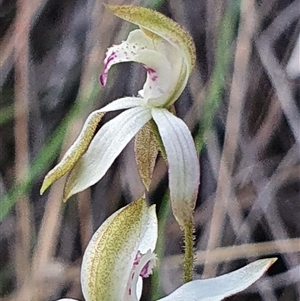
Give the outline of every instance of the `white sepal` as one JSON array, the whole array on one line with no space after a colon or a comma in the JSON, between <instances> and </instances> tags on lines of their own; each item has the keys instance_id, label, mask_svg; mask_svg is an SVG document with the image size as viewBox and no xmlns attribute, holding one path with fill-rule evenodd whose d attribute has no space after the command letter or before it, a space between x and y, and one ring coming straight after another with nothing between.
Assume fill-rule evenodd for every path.
<instances>
[{"instance_id":1,"label":"white sepal","mask_svg":"<svg viewBox=\"0 0 300 301\"><path fill-rule=\"evenodd\" d=\"M214 278L209 279L192 281L183 285L166 297L158 300L159 301L219 301L238 293L246 289L261 277L266 271L276 260L276 258L270 258L268 259L261 259L249 264L246 266L230 273Z\"/></svg>"},{"instance_id":2,"label":"white sepal","mask_svg":"<svg viewBox=\"0 0 300 301\"><path fill-rule=\"evenodd\" d=\"M157 224L155 210L155 206L149 208L143 198L142 198L122 208L109 217L97 230L90 241L84 255L83 260L81 274L81 280L83 293L86 301L96 301L100 300L111 301L127 301L138 300L142 288L140 282L138 290L136 284L132 286L132 273L134 269L134 263L142 245L154 250L157 236ZM131 289L129 294L129 288Z\"/></svg>"},{"instance_id":3,"label":"white sepal","mask_svg":"<svg viewBox=\"0 0 300 301\"><path fill-rule=\"evenodd\" d=\"M175 116L165 109L156 109L152 109L152 116L157 126L166 152L169 169L169 182L170 196L172 208L175 217L181 227L184 227L185 223L189 221L192 215L194 209L198 191L200 172L199 162L194 142L190 132L186 124L180 119Z\"/></svg>"},{"instance_id":4,"label":"white sepal","mask_svg":"<svg viewBox=\"0 0 300 301\"><path fill-rule=\"evenodd\" d=\"M64 199L67 199L71 196L91 186L100 180L105 174L116 158L135 135L151 118L150 110L144 107L138 107L127 110L105 124L97 133L90 144L89 148L85 153L78 161L72 170L67 180L65 188Z\"/></svg>"}]
</instances>

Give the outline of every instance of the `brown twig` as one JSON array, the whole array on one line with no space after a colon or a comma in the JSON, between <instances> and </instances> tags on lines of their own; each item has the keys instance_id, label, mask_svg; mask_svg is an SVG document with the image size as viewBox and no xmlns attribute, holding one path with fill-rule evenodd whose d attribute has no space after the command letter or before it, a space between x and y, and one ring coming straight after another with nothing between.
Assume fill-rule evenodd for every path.
<instances>
[{"instance_id":1,"label":"brown twig","mask_svg":"<svg viewBox=\"0 0 300 301\"><path fill-rule=\"evenodd\" d=\"M13 50L15 65L15 101L14 105L15 113L15 126L14 130L15 140L15 166L16 178L18 182L22 182L28 175L29 156L28 137L28 124L29 102L29 35L30 19L24 19L24 14L27 9L29 2L25 0L19 0L14 32L13 46ZM28 280L30 269L31 226L31 218L30 205L28 196L24 195L18 201L15 208L16 212L16 229L15 252L15 264L17 284L18 288L22 288ZM16 297L16 300L24 300L25 295Z\"/></svg>"},{"instance_id":2,"label":"brown twig","mask_svg":"<svg viewBox=\"0 0 300 301\"><path fill-rule=\"evenodd\" d=\"M21 41L26 33L24 30L27 31L33 26L42 10L45 6L48 0L31 0L28 5L22 10L22 15L18 18L22 18L22 22L27 25L24 27L20 26L20 20L16 19L14 23L10 26L5 35L0 46L1 51L0 62L0 87L2 86L8 74L13 67L14 61L13 57L16 57L23 53L21 47L15 47L15 41ZM18 31L15 30L16 27L20 27Z\"/></svg>"},{"instance_id":3,"label":"brown twig","mask_svg":"<svg viewBox=\"0 0 300 301\"><path fill-rule=\"evenodd\" d=\"M257 187L258 191L260 191L253 206L252 206L248 215L243 222L250 224L254 227L256 226L257 222L259 222L263 214L268 214L268 208L275 194L276 190L275 188L280 186L286 179L282 176L281 171L283 171L288 167L290 169L299 156L299 147L295 144L289 151L283 160L282 160L273 174L268 180L257 184L263 188ZM240 230L238 234L237 239L241 241L245 233L244 224L241 224Z\"/></svg>"},{"instance_id":4,"label":"brown twig","mask_svg":"<svg viewBox=\"0 0 300 301\"><path fill-rule=\"evenodd\" d=\"M300 116L299 111L292 93L292 90L288 81L284 70L280 64L274 53L273 46L274 43L283 32L285 30L291 25L293 21L300 17L300 13L299 9L300 1L296 0L283 10L273 22L259 37L256 41L257 49L259 53L262 63L266 69L275 89L282 109L290 126L297 144L300 145Z\"/></svg>"},{"instance_id":5,"label":"brown twig","mask_svg":"<svg viewBox=\"0 0 300 301\"><path fill-rule=\"evenodd\" d=\"M234 246L217 248L208 253L205 251L196 251L195 264L198 265L203 265L208 259L210 263L216 264L236 260L248 258L254 258L264 256L270 256L273 254L279 254L283 249L285 253L300 253L300 238L291 239L277 240L267 242L250 244L236 245ZM174 255L164 258L163 264L167 266L174 267L180 265L182 262L182 255Z\"/></svg>"},{"instance_id":6,"label":"brown twig","mask_svg":"<svg viewBox=\"0 0 300 301\"><path fill-rule=\"evenodd\" d=\"M252 2L247 1L243 1L241 11L241 25L238 36L237 41L236 53L234 65L234 71L231 89L226 126L225 140L221 159L215 203L211 223L209 238L207 246L207 253L215 248L220 244L221 236L221 232L223 228L226 211L226 207L231 206L229 203L233 199L233 195L231 179L235 160L235 156L239 137L239 127L244 100L247 87L247 73L251 49L251 41L255 28L255 10ZM215 268L207 261L204 270L203 277L215 276Z\"/></svg>"}]
</instances>

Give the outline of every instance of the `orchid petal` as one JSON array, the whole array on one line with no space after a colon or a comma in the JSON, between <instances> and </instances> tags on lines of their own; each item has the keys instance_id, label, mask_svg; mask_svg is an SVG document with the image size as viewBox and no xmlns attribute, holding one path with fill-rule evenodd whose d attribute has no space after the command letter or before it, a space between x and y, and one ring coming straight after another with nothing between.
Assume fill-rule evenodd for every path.
<instances>
[{"instance_id":1,"label":"orchid petal","mask_svg":"<svg viewBox=\"0 0 300 301\"><path fill-rule=\"evenodd\" d=\"M74 166L79 159L86 151L93 137L96 130L97 126L103 117L105 113L99 111L95 111L90 114L86 121L80 134L78 137L66 153L61 160L59 164L58 164L51 170L48 173L45 177L42 186L40 190L40 194L43 194L46 189L54 182L69 172Z\"/></svg>"},{"instance_id":2,"label":"orchid petal","mask_svg":"<svg viewBox=\"0 0 300 301\"><path fill-rule=\"evenodd\" d=\"M58 164L51 170L48 173L44 179L40 192L41 194L54 182L69 172L74 166L79 159L86 151L93 137L96 130L97 126L103 117L106 112L119 110L131 108L140 106L146 103L142 98L132 97L127 97L116 100L102 108L91 113L88 117L78 137L66 153Z\"/></svg>"},{"instance_id":3,"label":"orchid petal","mask_svg":"<svg viewBox=\"0 0 300 301\"><path fill-rule=\"evenodd\" d=\"M156 42L149 38L141 29L131 31L127 39L127 40L118 45L113 46L108 49L104 63L105 64L103 73L100 77L100 81L102 85L106 84L107 77L109 69L115 64L125 62L134 61L143 64L147 72L147 79L143 88L140 94L146 99L157 98L163 95L170 94L172 86L171 85L172 81L170 79L174 73L174 67L171 67L163 51L159 51L158 46L162 47L160 41ZM170 50L168 54L170 55Z\"/></svg>"},{"instance_id":4,"label":"orchid petal","mask_svg":"<svg viewBox=\"0 0 300 301\"><path fill-rule=\"evenodd\" d=\"M152 206L148 208L149 212L147 224L144 225L143 230L143 234L140 239L138 247L138 251L143 254L149 253L149 250L152 254L153 253L156 246L156 244L158 233L158 223L156 214L155 210L155 206ZM139 276L136 284L136 295L138 301L141 297L143 284L142 277Z\"/></svg>"},{"instance_id":5,"label":"orchid petal","mask_svg":"<svg viewBox=\"0 0 300 301\"><path fill-rule=\"evenodd\" d=\"M83 190L94 184L102 178L117 157L129 142L136 134L151 118L150 110L143 107L138 107L127 110L108 122L97 132L88 149L85 153L78 161L71 172L67 180L64 193L64 200L68 199L70 196Z\"/></svg>"},{"instance_id":6,"label":"orchid petal","mask_svg":"<svg viewBox=\"0 0 300 301\"><path fill-rule=\"evenodd\" d=\"M173 45L181 52L188 66L190 66L190 70L194 67L196 58L195 51L195 46L191 37L178 23L156 11L146 8L137 6L127 5L106 5L115 15L131 23L135 24L148 31L154 34L159 36Z\"/></svg>"},{"instance_id":7,"label":"orchid petal","mask_svg":"<svg viewBox=\"0 0 300 301\"><path fill-rule=\"evenodd\" d=\"M181 227L184 227L186 223L190 221L195 205L198 190L200 173L199 170L199 162L193 139L187 126L183 121L172 114L165 109L158 109L154 108L152 111L152 116L157 126L166 152L169 169L169 180L170 196L172 208L175 217Z\"/></svg>"},{"instance_id":8,"label":"orchid petal","mask_svg":"<svg viewBox=\"0 0 300 301\"><path fill-rule=\"evenodd\" d=\"M155 136L151 127L151 122L148 122L138 133L135 138L135 157L138 169L142 182L145 187L148 192L149 189L156 160L158 153L158 147L157 142Z\"/></svg>"},{"instance_id":9,"label":"orchid petal","mask_svg":"<svg viewBox=\"0 0 300 301\"><path fill-rule=\"evenodd\" d=\"M146 254L150 249L153 253L156 246L158 224L155 210L155 206L152 206L148 208L149 215L148 213L147 221L148 222L143 225L143 231L139 242L138 249L141 253Z\"/></svg>"},{"instance_id":10,"label":"orchid petal","mask_svg":"<svg viewBox=\"0 0 300 301\"><path fill-rule=\"evenodd\" d=\"M191 37L185 30L180 27L180 25L167 17L157 12L147 8L128 5L106 5L115 15L123 19L139 26L149 37L154 38L158 36L165 40L176 48L180 55L183 59L182 66L180 66L180 71L176 83L176 87L171 95L169 95L168 102L165 107L173 103L180 95L185 87L193 67L194 67L196 58L195 51L195 46ZM173 59L172 66L177 62ZM159 105L154 100L153 105ZM173 57L178 60L178 55Z\"/></svg>"},{"instance_id":11,"label":"orchid petal","mask_svg":"<svg viewBox=\"0 0 300 301\"><path fill-rule=\"evenodd\" d=\"M189 282L183 285L166 297L158 300L159 301L219 301L224 299L244 290L258 280L277 259L278 258L271 258L269 259L261 259L249 264L246 266L230 273L214 278L202 280L197 280Z\"/></svg>"},{"instance_id":12,"label":"orchid petal","mask_svg":"<svg viewBox=\"0 0 300 301\"><path fill-rule=\"evenodd\" d=\"M149 249L154 249L157 236L157 222L154 205L148 208L143 197L127 206L122 208L109 217L94 234L84 254L81 273L82 290L86 301L95 301L100 300L111 301L122 300L126 301L129 300L127 290L134 261L141 244Z\"/></svg>"}]
</instances>

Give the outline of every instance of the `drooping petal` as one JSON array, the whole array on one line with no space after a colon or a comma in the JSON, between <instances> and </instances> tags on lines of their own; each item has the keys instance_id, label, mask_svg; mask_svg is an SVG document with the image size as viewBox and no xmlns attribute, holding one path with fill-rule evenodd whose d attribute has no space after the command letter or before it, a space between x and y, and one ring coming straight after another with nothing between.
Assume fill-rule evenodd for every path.
<instances>
[{"instance_id":1,"label":"drooping petal","mask_svg":"<svg viewBox=\"0 0 300 301\"><path fill-rule=\"evenodd\" d=\"M69 149L63 157L59 164L58 164L51 170L48 173L44 179L42 186L40 190L40 194L43 194L46 189L54 182L69 172L74 166L79 159L87 149L94 135L97 126L103 117L105 113L97 111L90 114L86 121L80 134L76 140Z\"/></svg>"},{"instance_id":2,"label":"drooping petal","mask_svg":"<svg viewBox=\"0 0 300 301\"><path fill-rule=\"evenodd\" d=\"M98 131L84 155L78 160L71 172L67 180L64 193L64 200L68 199L70 196L83 190L94 184L102 178L116 158L135 135L151 118L150 110L143 107L138 107L127 110L108 122Z\"/></svg>"},{"instance_id":3,"label":"drooping petal","mask_svg":"<svg viewBox=\"0 0 300 301\"><path fill-rule=\"evenodd\" d=\"M158 148L154 133L151 128L151 120L139 131L135 138L135 157L138 169L142 182L147 190L149 190L150 185L155 164L158 153Z\"/></svg>"},{"instance_id":4,"label":"drooping petal","mask_svg":"<svg viewBox=\"0 0 300 301\"><path fill-rule=\"evenodd\" d=\"M158 130L165 148L169 169L169 184L172 209L175 217L180 226L183 227L186 223L190 221L195 205L198 190L200 173L199 162L193 139L187 126L183 121L172 114L165 109L158 109L154 108L152 111L152 116L158 128Z\"/></svg>"},{"instance_id":5,"label":"drooping petal","mask_svg":"<svg viewBox=\"0 0 300 301\"><path fill-rule=\"evenodd\" d=\"M171 55L170 51L157 51L161 48L161 38L158 37L158 41L153 40L146 35L142 30L138 29L131 32L128 37L127 40L118 45L115 45L108 49L104 63L105 64L103 73L100 77L100 81L102 85L106 84L108 72L112 65L119 63L131 61L141 63L145 68L147 72L147 79L142 91L141 90L142 97L146 99L155 98L171 93L172 81L171 79L175 71L173 66L171 67L165 54ZM180 60L180 57L176 59ZM160 48L158 49L158 44Z\"/></svg>"},{"instance_id":6,"label":"drooping petal","mask_svg":"<svg viewBox=\"0 0 300 301\"><path fill-rule=\"evenodd\" d=\"M102 108L91 113L88 117L78 137L66 153L61 160L53 169L49 171L44 180L40 192L41 194L54 182L69 172L74 166L79 159L86 151L93 137L96 130L97 126L103 117L106 112L119 110L131 108L141 106L145 104L145 102L142 98L132 97L127 97L116 100Z\"/></svg>"},{"instance_id":7,"label":"drooping petal","mask_svg":"<svg viewBox=\"0 0 300 301\"><path fill-rule=\"evenodd\" d=\"M84 254L81 273L82 290L86 301L97 301L101 300L110 301L127 301L131 300L128 295L128 282L130 278L135 259L141 244L149 250L154 250L157 237L157 222L154 205L148 208L144 199L141 198L116 212L107 219L94 234Z\"/></svg>"},{"instance_id":8,"label":"drooping petal","mask_svg":"<svg viewBox=\"0 0 300 301\"><path fill-rule=\"evenodd\" d=\"M246 289L261 277L267 270L278 258L271 258L269 259L261 259L249 264L246 266L230 273L214 278L209 279L192 281L183 285L166 297L158 300L159 301L219 301L238 293Z\"/></svg>"},{"instance_id":9,"label":"drooping petal","mask_svg":"<svg viewBox=\"0 0 300 301\"><path fill-rule=\"evenodd\" d=\"M157 12L147 8L128 5L106 5L115 15L123 19L139 26L151 37L159 36L164 40L165 40L176 48L183 60L173 93L169 98L165 106L165 107L173 103L180 95L185 87L193 67L194 67L196 58L195 51L195 46L190 35L175 22L167 17ZM177 62L173 60L172 66ZM159 105L154 100L153 104ZM176 59L178 60L178 56L173 56Z\"/></svg>"}]
</instances>

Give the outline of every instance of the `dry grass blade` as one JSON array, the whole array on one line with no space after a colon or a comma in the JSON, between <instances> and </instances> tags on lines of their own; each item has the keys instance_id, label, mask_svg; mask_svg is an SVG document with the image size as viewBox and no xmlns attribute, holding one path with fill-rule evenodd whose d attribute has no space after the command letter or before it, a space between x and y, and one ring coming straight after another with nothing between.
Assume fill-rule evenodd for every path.
<instances>
[{"instance_id":1,"label":"dry grass blade","mask_svg":"<svg viewBox=\"0 0 300 301\"><path fill-rule=\"evenodd\" d=\"M28 125L29 105L29 37L30 19L24 19L23 16L29 3L25 0L19 0L15 26L13 45L13 50L15 65L15 102L14 106L15 112L15 126L14 130L15 136L15 168L17 181L21 182L24 178L28 176L29 154L28 143L29 145L28 133L29 129ZM20 290L28 282L30 269L30 255L32 231L31 218L31 211L28 196L24 194L18 201L16 208L16 229L15 252L15 266L17 286ZM16 300L23 300L28 298L23 294L16 297Z\"/></svg>"},{"instance_id":2,"label":"dry grass blade","mask_svg":"<svg viewBox=\"0 0 300 301\"><path fill-rule=\"evenodd\" d=\"M286 74L274 52L274 44L283 32L300 16L300 12L299 8L300 2L299 0L295 0L283 11L279 15L273 22L260 36L256 41L258 51L263 64L267 71L276 91L281 107L289 123L295 139L300 146L300 125L299 127L300 114L289 83L287 79Z\"/></svg>"},{"instance_id":3,"label":"dry grass blade","mask_svg":"<svg viewBox=\"0 0 300 301\"><path fill-rule=\"evenodd\" d=\"M238 245L226 247L217 248L208 253L205 251L197 251L196 254L195 265L201 265L205 264L206 260L210 260L208 261L215 264L237 260L247 258L259 257L268 256L282 252L283 249L285 253L300 253L299 244L300 246L300 238L290 239L266 242L261 243L257 243ZM172 256L166 257L163 264L169 266L169 265L175 267L181 264L182 259L180 255L174 255Z\"/></svg>"},{"instance_id":4,"label":"dry grass blade","mask_svg":"<svg viewBox=\"0 0 300 301\"><path fill-rule=\"evenodd\" d=\"M10 27L7 31L5 36L0 45L1 50L2 48L0 59L0 87L2 86L8 74L13 67L14 61L13 57L18 56L22 54L22 48L20 44L26 35L26 31L30 30L33 25L39 16L40 13L46 4L47 4L48 0L34 0L29 2L30 4L26 5L22 10L22 15L19 15L19 20L16 19L14 23ZM19 47L15 48L15 41L18 41ZM16 31L15 28L19 28ZM23 1L18 1L21 3Z\"/></svg>"},{"instance_id":5,"label":"dry grass blade","mask_svg":"<svg viewBox=\"0 0 300 301\"><path fill-rule=\"evenodd\" d=\"M232 83L226 125L226 129L224 145L221 159L218 179L218 183L213 213L211 221L211 225L207 249L208 253L219 245L225 217L226 209L229 205L229 200L233 201L232 184L232 175L236 151L238 144L241 114L245 97L245 93L247 89L247 73L251 50L251 40L255 31L255 12L253 4L247 1L243 1L241 9L241 25L237 39L237 42ZM209 265L207 261L203 275L204 277L215 276L215 268Z\"/></svg>"}]
</instances>

